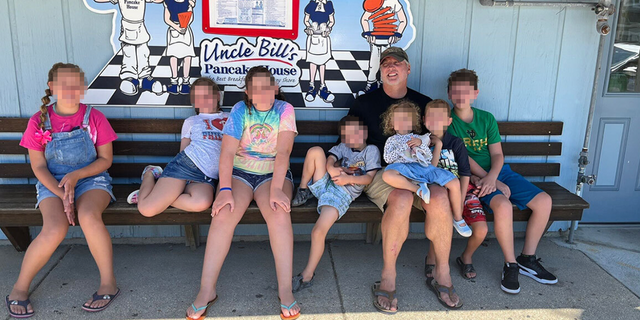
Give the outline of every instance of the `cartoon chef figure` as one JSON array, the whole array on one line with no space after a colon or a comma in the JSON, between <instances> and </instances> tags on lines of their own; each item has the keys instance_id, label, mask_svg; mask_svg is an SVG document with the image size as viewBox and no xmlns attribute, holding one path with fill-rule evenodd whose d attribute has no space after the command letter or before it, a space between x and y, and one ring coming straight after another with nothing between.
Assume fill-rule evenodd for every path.
<instances>
[{"instance_id":1,"label":"cartoon chef figure","mask_svg":"<svg viewBox=\"0 0 640 320\"><path fill-rule=\"evenodd\" d=\"M370 45L370 56L367 81L365 88L357 94L360 95L375 90L381 85L377 78L377 74L379 70L379 61L381 53L389 47L399 41L407 25L407 18L404 9L399 0L365 0L363 3L364 13L361 18L361 23L363 31L362 35Z\"/></svg>"},{"instance_id":2,"label":"cartoon chef figure","mask_svg":"<svg viewBox=\"0 0 640 320\"><path fill-rule=\"evenodd\" d=\"M99 3L110 2L114 4L118 4L122 19L119 39L121 43L123 58L120 73L121 82L119 87L121 92L126 95L136 95L140 89L147 91L151 91L156 94L161 94L163 90L161 83L152 79L149 63L149 57L150 53L148 45L150 36L145 26L144 21L146 2L160 3L164 0L93 0Z\"/></svg>"},{"instance_id":3,"label":"cartoon chef figure","mask_svg":"<svg viewBox=\"0 0 640 320\"><path fill-rule=\"evenodd\" d=\"M330 33L335 23L333 2L329 0L310 0L304 10L305 14L304 23L306 27L305 32L307 34L306 47L306 61L310 63L310 86L305 96L305 100L310 102L315 100L317 94L324 102L329 103L333 102L335 97L328 89L325 82L325 71L327 61L332 58ZM318 90L315 85L316 73L319 73L320 86Z\"/></svg>"}]
</instances>

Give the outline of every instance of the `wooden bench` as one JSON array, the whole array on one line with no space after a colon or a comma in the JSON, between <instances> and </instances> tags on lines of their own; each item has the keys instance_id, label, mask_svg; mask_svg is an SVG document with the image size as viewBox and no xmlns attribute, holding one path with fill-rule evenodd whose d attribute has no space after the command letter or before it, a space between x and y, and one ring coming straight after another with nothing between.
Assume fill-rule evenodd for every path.
<instances>
[{"instance_id":1,"label":"wooden bench","mask_svg":"<svg viewBox=\"0 0 640 320\"><path fill-rule=\"evenodd\" d=\"M138 188L139 184L113 184L117 201L104 210L103 219L106 225L184 225L187 245L194 247L199 245L198 225L211 223L210 211L191 213L172 208L153 218L147 218L138 213L136 206L126 204L126 197L132 191ZM42 218L39 210L34 208L36 200L35 187L29 184L0 184L0 228L19 252L25 250L31 240L28 226L42 226ZM179 151L179 138L172 141L127 141L122 140L114 141L114 162L109 172L113 178L130 178L138 180L146 163L134 163L129 156L173 156ZM590 206L586 201L553 182L536 182L539 186L553 197L553 207L548 228L553 221L581 220L583 210ZM147 134L151 133L180 134L183 119L109 119L116 133ZM338 222L343 223L367 223L367 242L378 242L380 238L379 225L383 213L363 195L351 205L348 213ZM500 132L505 135L548 136L562 134L563 122L499 122ZM504 142L503 149L506 156L560 156L562 144L558 142ZM332 136L337 138L338 121L297 121L299 136ZM559 176L560 164L531 162L527 163L511 163L513 170L525 176ZM295 178L299 179L302 168L302 159L310 147L320 144L326 151L335 143L302 143L296 142L292 154L291 169ZM35 178L29 163L0 163L0 178ZM317 218L316 201L312 200L304 206L293 208L291 216L293 223L315 223ZM28 118L0 118L0 133L19 133L24 131ZM0 138L0 155L27 155L27 150L18 145L19 141L14 139ZM245 224L265 224L256 204L251 204L240 223ZM521 211L514 207L514 221L528 221L531 210ZM411 215L411 222L424 222L424 214L415 208ZM487 215L488 220L492 222L492 215ZM162 166L166 163L155 163ZM326 138L334 141L332 137Z\"/></svg>"}]
</instances>

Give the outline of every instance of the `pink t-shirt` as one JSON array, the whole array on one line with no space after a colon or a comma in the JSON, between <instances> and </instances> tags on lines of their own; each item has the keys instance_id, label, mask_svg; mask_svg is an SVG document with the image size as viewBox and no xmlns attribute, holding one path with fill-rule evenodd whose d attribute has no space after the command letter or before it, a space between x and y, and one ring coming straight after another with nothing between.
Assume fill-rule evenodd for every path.
<instances>
[{"instance_id":1,"label":"pink t-shirt","mask_svg":"<svg viewBox=\"0 0 640 320\"><path fill-rule=\"evenodd\" d=\"M117 136L104 114L94 108L89 117L89 126L88 131L96 147L109 143L117 139ZM62 116L55 113L52 106L48 106L48 114L51 121L52 133L65 132L69 132L76 127L81 127L87 106L81 103L79 109L75 114L68 116ZM40 131L40 112L36 112L30 119L19 145L32 150L41 151L45 151L45 146L42 140L38 138Z\"/></svg>"}]
</instances>

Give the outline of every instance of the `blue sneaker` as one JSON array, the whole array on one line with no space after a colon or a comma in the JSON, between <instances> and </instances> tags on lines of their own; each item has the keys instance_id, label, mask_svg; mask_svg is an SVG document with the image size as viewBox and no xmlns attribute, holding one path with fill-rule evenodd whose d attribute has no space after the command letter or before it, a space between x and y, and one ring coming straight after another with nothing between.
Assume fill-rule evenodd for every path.
<instances>
[{"instance_id":1,"label":"blue sneaker","mask_svg":"<svg viewBox=\"0 0 640 320\"><path fill-rule=\"evenodd\" d=\"M122 80L119 87L121 92L126 95L131 96L136 95L138 92L139 83L138 79L128 78Z\"/></svg>"},{"instance_id":2,"label":"blue sneaker","mask_svg":"<svg viewBox=\"0 0 640 320\"><path fill-rule=\"evenodd\" d=\"M169 92L171 94L176 95L180 93L180 89L177 83L175 84L172 83L171 85L167 87L167 92Z\"/></svg>"},{"instance_id":3,"label":"blue sneaker","mask_svg":"<svg viewBox=\"0 0 640 320\"><path fill-rule=\"evenodd\" d=\"M162 92L162 84L158 81L154 80L150 77L142 78L142 82L140 86L141 89L146 91L150 91L158 95L163 93Z\"/></svg>"},{"instance_id":4,"label":"blue sneaker","mask_svg":"<svg viewBox=\"0 0 640 320\"><path fill-rule=\"evenodd\" d=\"M305 96L305 100L309 102L310 102L314 101L316 96L317 92L314 86L312 85L310 85L309 89L306 94Z\"/></svg>"},{"instance_id":5,"label":"blue sneaker","mask_svg":"<svg viewBox=\"0 0 640 320\"><path fill-rule=\"evenodd\" d=\"M318 93L318 96L326 103L331 103L334 101L335 97L328 89L326 86L327 85L325 85L321 87Z\"/></svg>"},{"instance_id":6,"label":"blue sneaker","mask_svg":"<svg viewBox=\"0 0 640 320\"><path fill-rule=\"evenodd\" d=\"M373 82L367 81L367 83L364 89L358 92L358 96L363 95L370 92L380 88L381 83L378 81L371 81Z\"/></svg>"},{"instance_id":7,"label":"blue sneaker","mask_svg":"<svg viewBox=\"0 0 640 320\"><path fill-rule=\"evenodd\" d=\"M190 86L187 84L183 84L180 86L180 90L179 93L184 95L188 95L190 92Z\"/></svg>"}]
</instances>

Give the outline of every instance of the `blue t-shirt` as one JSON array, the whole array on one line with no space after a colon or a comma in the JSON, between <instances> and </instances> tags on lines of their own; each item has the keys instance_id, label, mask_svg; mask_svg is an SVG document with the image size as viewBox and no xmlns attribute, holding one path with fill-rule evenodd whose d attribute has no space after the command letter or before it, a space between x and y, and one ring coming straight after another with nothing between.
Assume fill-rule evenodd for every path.
<instances>
[{"instance_id":1,"label":"blue t-shirt","mask_svg":"<svg viewBox=\"0 0 640 320\"><path fill-rule=\"evenodd\" d=\"M178 14L180 13L187 12L189 8L189 2L188 0L184 0L184 2L177 2L174 0L164 0L164 2L170 14L170 20L177 23L179 22L179 19Z\"/></svg>"},{"instance_id":2,"label":"blue t-shirt","mask_svg":"<svg viewBox=\"0 0 640 320\"><path fill-rule=\"evenodd\" d=\"M317 22L318 24L323 23L328 23L330 15L334 13L334 9L332 1L328 1L324 6L324 12L316 11L318 4L315 0L311 0L309 4L305 8L304 13L310 15L310 20L313 22Z\"/></svg>"}]
</instances>

